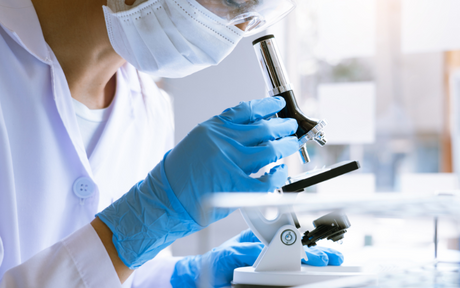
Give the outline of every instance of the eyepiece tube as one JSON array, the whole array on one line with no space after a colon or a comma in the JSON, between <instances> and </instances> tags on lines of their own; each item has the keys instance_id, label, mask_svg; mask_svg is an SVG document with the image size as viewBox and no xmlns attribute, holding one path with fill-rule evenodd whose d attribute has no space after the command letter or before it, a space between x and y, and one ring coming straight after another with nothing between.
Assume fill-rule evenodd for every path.
<instances>
[{"instance_id":1,"label":"eyepiece tube","mask_svg":"<svg viewBox=\"0 0 460 288\"><path fill-rule=\"evenodd\" d=\"M308 154L307 149L305 144L309 141L313 141L321 146L325 145L327 141L324 135L323 128L327 125L324 120L319 121L305 116L298 106L294 92L290 83L280 55L277 48L274 35L268 35L255 40L253 43L257 58L259 62L269 95L272 96L282 96L286 102L286 106L277 114L281 118L295 118L298 124L298 128L295 134L299 140L299 150L302 161L304 164L310 161Z\"/></svg>"},{"instance_id":2,"label":"eyepiece tube","mask_svg":"<svg viewBox=\"0 0 460 288\"><path fill-rule=\"evenodd\" d=\"M280 94L284 92L292 90L291 84L289 80L285 69L283 63L280 59L278 49L274 40L274 35L268 35L255 40L253 43L257 58L259 62L266 85L269 95L272 96Z\"/></svg>"}]
</instances>

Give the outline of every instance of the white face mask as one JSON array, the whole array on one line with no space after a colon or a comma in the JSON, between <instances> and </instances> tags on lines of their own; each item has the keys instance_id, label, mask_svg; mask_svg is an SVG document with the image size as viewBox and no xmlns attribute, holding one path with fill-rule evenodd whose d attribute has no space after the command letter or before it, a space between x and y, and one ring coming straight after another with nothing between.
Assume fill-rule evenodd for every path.
<instances>
[{"instance_id":1,"label":"white face mask","mask_svg":"<svg viewBox=\"0 0 460 288\"><path fill-rule=\"evenodd\" d=\"M109 39L116 52L139 70L157 76L173 78L186 76L210 66L218 64L232 51L243 36L243 32L235 26L225 26L223 20L209 11L193 0L150 0L132 8L139 0L132 6L125 5L123 0L108 0L108 6L103 6Z\"/></svg>"}]
</instances>

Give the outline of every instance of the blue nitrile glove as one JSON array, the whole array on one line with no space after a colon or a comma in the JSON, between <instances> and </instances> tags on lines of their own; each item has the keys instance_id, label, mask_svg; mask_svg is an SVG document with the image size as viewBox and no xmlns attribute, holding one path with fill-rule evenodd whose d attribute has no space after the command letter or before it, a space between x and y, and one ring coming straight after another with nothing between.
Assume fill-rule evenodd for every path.
<instances>
[{"instance_id":1,"label":"blue nitrile glove","mask_svg":"<svg viewBox=\"0 0 460 288\"><path fill-rule=\"evenodd\" d=\"M237 106L226 110L221 114L197 126L167 157L165 165L166 174L172 189L184 208L195 221L203 227L225 217L233 211L229 209L206 209L203 205L202 198L212 192L270 192L284 185L287 179L287 168L283 165L274 167L269 173L257 179L249 177L250 173L254 173L268 164L295 153L299 148L298 140L293 135L297 128L297 120L277 118L264 119L280 111L285 105L285 100L280 97L272 97L264 99L244 102Z\"/></svg>"},{"instance_id":2,"label":"blue nitrile glove","mask_svg":"<svg viewBox=\"0 0 460 288\"><path fill-rule=\"evenodd\" d=\"M298 129L296 120L279 118L263 119L280 111L286 102L278 96L242 103L236 107L225 110L221 115L216 116L194 128L176 147L166 154L164 158L147 176L144 180L133 186L129 192L97 215L113 232L113 242L120 258L129 268L134 269L156 256L156 254L177 239L199 230L231 213L232 209L214 209L203 205L203 197L215 192L267 192L283 185L287 178L287 170L284 165L278 166L258 179L250 178L250 174L269 164L298 151L298 140L290 136Z\"/></svg>"},{"instance_id":3,"label":"blue nitrile glove","mask_svg":"<svg viewBox=\"0 0 460 288\"><path fill-rule=\"evenodd\" d=\"M245 230L239 235L231 239L203 255L185 257L177 262L172 276L170 282L173 288L186 287L198 287L202 288L219 287L227 287L231 285L234 269L241 267L252 266L258 257L264 246L250 230ZM314 266L341 265L343 261L343 255L339 252L332 249L319 247L309 248L304 246L308 259L307 263L302 259L302 263Z\"/></svg>"},{"instance_id":4,"label":"blue nitrile glove","mask_svg":"<svg viewBox=\"0 0 460 288\"><path fill-rule=\"evenodd\" d=\"M313 266L328 266L326 265L335 266L340 266L343 262L344 258L342 253L338 251L333 249L319 246L311 247L304 246L304 249L307 255L308 261L302 259L301 263Z\"/></svg>"},{"instance_id":5,"label":"blue nitrile glove","mask_svg":"<svg viewBox=\"0 0 460 288\"><path fill-rule=\"evenodd\" d=\"M248 266L252 266L262 250L264 246L250 230L245 230L243 232L203 255L185 257L177 262L172 276L170 282L173 288L186 287L228 287L233 278L233 272L236 268Z\"/></svg>"}]
</instances>

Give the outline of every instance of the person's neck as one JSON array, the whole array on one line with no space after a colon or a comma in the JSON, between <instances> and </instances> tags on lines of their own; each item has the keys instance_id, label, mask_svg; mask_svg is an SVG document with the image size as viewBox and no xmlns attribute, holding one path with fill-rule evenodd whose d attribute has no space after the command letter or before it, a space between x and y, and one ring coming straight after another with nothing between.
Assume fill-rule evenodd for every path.
<instances>
[{"instance_id":1,"label":"person's neck","mask_svg":"<svg viewBox=\"0 0 460 288\"><path fill-rule=\"evenodd\" d=\"M84 104L91 109L101 109L109 106L115 94L116 84L115 74L119 67L125 62L113 49L108 38L102 7L106 4L106 0L32 0L39 19L45 40L56 56L65 74L72 97Z\"/></svg>"}]
</instances>

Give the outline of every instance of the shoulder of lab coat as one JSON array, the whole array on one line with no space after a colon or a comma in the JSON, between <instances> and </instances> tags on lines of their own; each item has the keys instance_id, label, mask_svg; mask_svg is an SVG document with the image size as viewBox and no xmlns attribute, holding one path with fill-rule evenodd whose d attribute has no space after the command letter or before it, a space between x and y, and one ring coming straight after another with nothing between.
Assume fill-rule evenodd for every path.
<instances>
[{"instance_id":1,"label":"shoulder of lab coat","mask_svg":"<svg viewBox=\"0 0 460 288\"><path fill-rule=\"evenodd\" d=\"M173 100L169 94L165 91L157 86L153 78L147 74L136 70L137 73L139 78L140 88L144 96L152 93L153 91L155 95L158 95L155 100L161 103L162 108L163 107L167 109L162 109L163 114L159 115L164 118L162 118L162 123L168 124L167 130L173 133L167 138L172 142L167 144L172 148L174 145L174 136L173 134L175 130L174 123L175 123L174 118ZM159 113L158 109L154 110L152 105L147 102L145 106L153 111L148 115L155 115ZM127 70L135 70L133 66L127 63L122 67Z\"/></svg>"}]
</instances>

